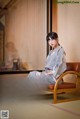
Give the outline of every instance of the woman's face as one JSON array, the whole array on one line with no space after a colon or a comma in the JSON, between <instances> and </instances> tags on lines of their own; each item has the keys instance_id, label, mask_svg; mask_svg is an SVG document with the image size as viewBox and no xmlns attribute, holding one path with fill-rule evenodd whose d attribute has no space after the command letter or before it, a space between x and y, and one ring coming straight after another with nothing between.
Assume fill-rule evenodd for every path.
<instances>
[{"instance_id":1,"label":"woman's face","mask_svg":"<svg viewBox=\"0 0 80 119\"><path fill-rule=\"evenodd\" d=\"M58 40L52 39L54 40L50 39L48 42L48 43L52 48L56 48L58 45Z\"/></svg>"}]
</instances>

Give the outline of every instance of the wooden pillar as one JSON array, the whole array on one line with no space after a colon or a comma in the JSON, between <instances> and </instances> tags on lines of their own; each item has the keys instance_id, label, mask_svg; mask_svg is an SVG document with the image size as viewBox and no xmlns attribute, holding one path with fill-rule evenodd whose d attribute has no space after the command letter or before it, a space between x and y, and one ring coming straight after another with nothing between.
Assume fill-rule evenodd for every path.
<instances>
[{"instance_id":1,"label":"wooden pillar","mask_svg":"<svg viewBox=\"0 0 80 119\"><path fill-rule=\"evenodd\" d=\"M58 19L57 15L58 11L57 0L52 0L52 31L57 32L58 28L58 20L56 19Z\"/></svg>"},{"instance_id":2,"label":"wooden pillar","mask_svg":"<svg viewBox=\"0 0 80 119\"><path fill-rule=\"evenodd\" d=\"M47 33L51 32L54 31L52 32L57 32L58 28L57 29L58 24L57 19L57 10L58 12L57 7L57 0L47 0ZM48 44L47 42L47 55L51 49L51 48Z\"/></svg>"}]
</instances>

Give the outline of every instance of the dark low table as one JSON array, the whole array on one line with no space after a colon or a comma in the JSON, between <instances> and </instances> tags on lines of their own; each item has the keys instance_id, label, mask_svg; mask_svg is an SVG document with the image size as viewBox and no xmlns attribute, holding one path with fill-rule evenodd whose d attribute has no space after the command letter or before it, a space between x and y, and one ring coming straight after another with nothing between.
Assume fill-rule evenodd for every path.
<instances>
[{"instance_id":1,"label":"dark low table","mask_svg":"<svg viewBox=\"0 0 80 119\"><path fill-rule=\"evenodd\" d=\"M5 70L0 70L0 75L11 74L26 74L32 71L35 71L33 70L24 70L26 69L18 70L12 70L9 69ZM44 70L38 70L36 71L42 72Z\"/></svg>"}]
</instances>

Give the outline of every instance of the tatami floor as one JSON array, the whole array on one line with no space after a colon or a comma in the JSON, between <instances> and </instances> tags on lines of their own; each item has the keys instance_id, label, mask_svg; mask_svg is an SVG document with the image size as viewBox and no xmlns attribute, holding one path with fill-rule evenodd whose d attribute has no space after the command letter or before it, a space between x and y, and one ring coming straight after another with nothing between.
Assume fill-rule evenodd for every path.
<instances>
[{"instance_id":1,"label":"tatami floor","mask_svg":"<svg viewBox=\"0 0 80 119\"><path fill-rule=\"evenodd\" d=\"M52 95L46 95L36 96L38 97L33 96L27 97L26 92L26 75L3 75L5 76L0 76L0 110L9 110L9 119L80 119L80 100L68 102L63 103L53 104Z\"/></svg>"}]
</instances>

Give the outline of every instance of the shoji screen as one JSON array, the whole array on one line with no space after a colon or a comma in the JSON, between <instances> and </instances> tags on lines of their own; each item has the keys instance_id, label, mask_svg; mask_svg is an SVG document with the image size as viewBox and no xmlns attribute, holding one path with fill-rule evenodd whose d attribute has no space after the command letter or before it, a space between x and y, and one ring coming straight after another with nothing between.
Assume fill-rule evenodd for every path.
<instances>
[{"instance_id":1,"label":"shoji screen","mask_svg":"<svg viewBox=\"0 0 80 119\"><path fill-rule=\"evenodd\" d=\"M14 44L17 55L21 60L22 62L26 62L27 63L34 69L43 69L45 63L46 53L46 42L47 24L47 0L17 0L17 2L9 8L7 13L6 16L6 32L5 36L6 40L5 42L6 44L10 42L12 42ZM9 52L5 51L6 54L5 60L6 62L9 57L7 57Z\"/></svg>"}]
</instances>

